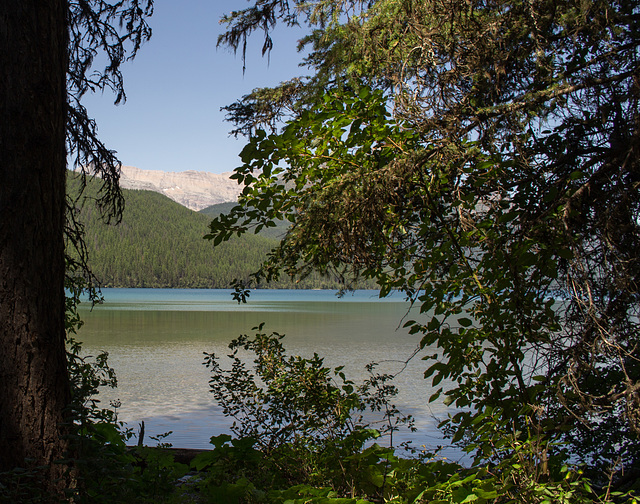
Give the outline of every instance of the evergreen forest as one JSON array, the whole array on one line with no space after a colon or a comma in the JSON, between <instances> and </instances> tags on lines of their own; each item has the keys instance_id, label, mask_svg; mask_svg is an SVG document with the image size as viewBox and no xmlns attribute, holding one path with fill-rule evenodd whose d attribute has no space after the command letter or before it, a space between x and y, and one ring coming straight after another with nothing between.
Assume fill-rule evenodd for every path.
<instances>
[{"instance_id":1,"label":"evergreen forest","mask_svg":"<svg viewBox=\"0 0 640 504\"><path fill-rule=\"evenodd\" d=\"M284 228L272 228L259 234L245 235L215 247L203 238L211 218L225 209L228 204L213 205L199 213L182 206L159 193L143 190L123 190L125 205L121 223L105 222L98 208L89 202L98 197L100 182L88 180L83 196L76 203L76 220L84 226L87 257L90 269L101 287L151 288L229 288L234 280L247 279L250 273L256 270L269 252L277 244L276 235L284 232ZM286 277L269 284L268 288L337 288L337 283L317 275L295 284ZM80 180L70 174L68 178L68 191L71 196L78 194Z\"/></svg>"}]
</instances>

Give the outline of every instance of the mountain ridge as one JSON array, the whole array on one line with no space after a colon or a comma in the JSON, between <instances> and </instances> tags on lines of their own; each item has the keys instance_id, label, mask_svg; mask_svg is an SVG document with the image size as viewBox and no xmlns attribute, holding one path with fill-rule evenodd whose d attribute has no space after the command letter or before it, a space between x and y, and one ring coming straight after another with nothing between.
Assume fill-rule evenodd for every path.
<instances>
[{"instance_id":1,"label":"mountain ridge","mask_svg":"<svg viewBox=\"0 0 640 504\"><path fill-rule=\"evenodd\" d=\"M242 189L235 180L229 178L232 172L227 172L220 174L190 170L179 172L167 172L155 170L143 170L136 167L123 165L121 168L120 187L124 189L147 190L160 193L168 197L174 201L194 211L199 211L212 205L228 202L235 202Z\"/></svg>"},{"instance_id":2,"label":"mountain ridge","mask_svg":"<svg viewBox=\"0 0 640 504\"><path fill-rule=\"evenodd\" d=\"M102 287L144 288L231 288L234 279L248 281L252 272L256 271L272 249L278 245L278 239L263 234L248 233L240 237L236 236L214 247L211 241L203 239L212 215L192 211L156 191L122 189L126 203L121 222L116 225L105 223L99 208L92 204L97 198L101 183L90 178L76 209L76 220L83 226L85 243L91 270ZM300 281L294 281L284 275L277 281L261 286L267 288L340 288L338 281L315 274ZM74 202L82 186L78 177L70 176L67 180L67 189ZM209 212L226 211L228 205L219 205L224 208L211 208ZM75 257L77 253L70 247L68 252Z\"/></svg>"}]
</instances>

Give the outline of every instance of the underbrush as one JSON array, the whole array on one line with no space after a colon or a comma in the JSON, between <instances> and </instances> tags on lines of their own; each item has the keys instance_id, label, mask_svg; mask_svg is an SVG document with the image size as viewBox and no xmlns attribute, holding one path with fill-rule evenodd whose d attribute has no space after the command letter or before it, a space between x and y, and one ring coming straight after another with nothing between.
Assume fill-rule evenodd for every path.
<instances>
[{"instance_id":1,"label":"underbrush","mask_svg":"<svg viewBox=\"0 0 640 504\"><path fill-rule=\"evenodd\" d=\"M393 433L402 428L412 428L412 419L402 415L392 403L397 391L392 383L393 376L376 374L374 364L368 368L369 378L360 385L348 380L341 367L328 369L319 355L308 358L287 355L279 333L265 334L261 324L253 337L243 336L230 343L229 368L222 368L218 355L206 354L205 363L211 370L210 389L226 415L234 420L231 434L211 438L212 450L197 456L190 466L195 475L187 490L189 498L206 503L271 503L301 504L420 503L595 503L636 502L630 491L613 491L614 469L593 484L578 466L569 464L563 447L546 438L535 413L524 408L521 414L529 428L525 431L511 430L500 409L488 409L478 416L472 443L464 447L475 460L470 468L427 451L406 446L395 448L390 441L385 445L380 441L392 439ZM374 425L364 420L366 411L380 413L381 421Z\"/></svg>"},{"instance_id":2,"label":"underbrush","mask_svg":"<svg viewBox=\"0 0 640 504\"><path fill-rule=\"evenodd\" d=\"M484 410L473 430L474 443L465 445L468 453L476 458L469 468L421 448L393 447L392 434L402 428L412 428L412 417L403 416L391 402L397 391L392 383L393 376L377 374L374 365L369 367L369 378L359 385L347 379L342 368L328 368L317 354L310 358L287 355L280 334L265 334L259 326L254 337L242 336L230 343L229 367L224 369L218 356L205 353L205 363L211 371L210 387L215 400L234 421L230 434L211 437L211 449L194 457L189 465L177 462L160 435L158 447L129 446L134 433L118 422L113 408L102 408L96 397L100 386L116 386L115 377L104 354L92 359L80 357L81 346L71 340L69 357L74 389L73 426L70 437L73 457L66 461L75 482L66 497L77 503L348 504L409 503L635 503L633 480L626 488L614 486L616 469L591 482L578 464L569 464L562 446L545 437L534 412L521 411L529 428L524 431L511 430L498 408ZM18 470L0 476L0 502L51 502L56 499L33 492L39 471ZM364 420L376 412L381 421L373 424Z\"/></svg>"}]
</instances>

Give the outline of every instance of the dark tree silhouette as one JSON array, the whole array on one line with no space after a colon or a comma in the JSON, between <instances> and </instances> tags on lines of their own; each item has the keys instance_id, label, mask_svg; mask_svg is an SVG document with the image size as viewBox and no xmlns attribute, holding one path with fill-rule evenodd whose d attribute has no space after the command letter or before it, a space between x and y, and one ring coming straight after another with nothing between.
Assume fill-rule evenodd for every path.
<instances>
[{"instance_id":1,"label":"dark tree silhouette","mask_svg":"<svg viewBox=\"0 0 640 504\"><path fill-rule=\"evenodd\" d=\"M64 455L65 446L59 431L69 396L64 341L64 245L63 238L65 207L65 127L67 50L66 5L65 0L53 0L45 4L28 0L7 0L0 5L0 69L0 79L3 98L0 105L0 148L3 164L0 174L0 454L0 471L23 465L28 458L37 466L50 465Z\"/></svg>"},{"instance_id":2,"label":"dark tree silhouette","mask_svg":"<svg viewBox=\"0 0 640 504\"><path fill-rule=\"evenodd\" d=\"M65 348L65 234L79 245L78 234L69 223L65 190L67 152L75 156L76 164L90 168L104 178L100 206L106 215L119 215L123 205L117 187L119 165L114 154L97 140L95 123L90 119L80 101L84 92L108 88L114 91L118 101L124 99L120 63L132 57L151 33L144 19L151 14L152 2L133 0L111 4L100 0L53 0L44 3L31 0L6 0L0 3L0 69L0 154L2 161L0 172L0 473L18 467L46 467L43 480L45 491L60 491L66 486L64 465L53 463L64 457L68 447L64 438L65 412L71 398ZM104 71L93 71L92 64L98 54L106 55Z\"/></svg>"}]
</instances>

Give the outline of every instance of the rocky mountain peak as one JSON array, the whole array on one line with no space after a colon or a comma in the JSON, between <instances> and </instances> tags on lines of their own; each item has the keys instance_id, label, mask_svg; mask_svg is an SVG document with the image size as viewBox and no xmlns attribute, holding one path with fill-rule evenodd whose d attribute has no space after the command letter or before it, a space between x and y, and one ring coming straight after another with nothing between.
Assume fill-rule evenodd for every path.
<instances>
[{"instance_id":1,"label":"rocky mountain peak","mask_svg":"<svg viewBox=\"0 0 640 504\"><path fill-rule=\"evenodd\" d=\"M180 204L193 210L198 211L215 204L236 201L242 187L234 180L229 179L231 172L219 174L191 170L180 172L167 172L151 170L142 170L138 168L129 166L122 166L120 181L120 186L125 189L138 189L149 190L161 193Z\"/></svg>"}]
</instances>

